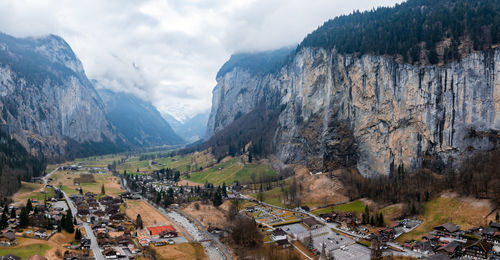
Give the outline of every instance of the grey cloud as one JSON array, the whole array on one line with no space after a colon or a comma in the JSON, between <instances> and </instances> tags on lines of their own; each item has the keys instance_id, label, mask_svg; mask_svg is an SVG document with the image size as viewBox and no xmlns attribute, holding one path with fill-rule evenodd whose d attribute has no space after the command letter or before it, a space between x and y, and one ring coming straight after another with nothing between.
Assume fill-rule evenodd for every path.
<instances>
[{"instance_id":1,"label":"grey cloud","mask_svg":"<svg viewBox=\"0 0 500 260\"><path fill-rule=\"evenodd\" d=\"M355 9L365 10L381 5L392 5L401 0L361 0L357 1L335 0L315 0L311 1L295 0L197 0L149 0L145 1L99 0L76 1L70 0L46 0L42 1L14 0L0 1L0 31L17 36L34 36L52 33L59 35L66 39L81 60L89 77L98 80L101 87L133 93L153 103L162 113L170 113L180 119L209 109L211 104L211 91L215 83L216 72L233 52L264 50L298 43L310 32L327 20L341 14L348 13Z\"/></svg>"}]
</instances>

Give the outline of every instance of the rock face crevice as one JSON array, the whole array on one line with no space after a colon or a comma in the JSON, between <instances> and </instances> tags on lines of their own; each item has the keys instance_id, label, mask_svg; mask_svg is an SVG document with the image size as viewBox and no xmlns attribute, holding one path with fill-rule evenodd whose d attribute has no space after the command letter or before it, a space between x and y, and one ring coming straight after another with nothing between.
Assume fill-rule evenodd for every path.
<instances>
[{"instance_id":1,"label":"rock face crevice","mask_svg":"<svg viewBox=\"0 0 500 260\"><path fill-rule=\"evenodd\" d=\"M250 113L266 95L265 89L280 93L281 110L273 143L276 155L286 163L304 163L316 171L347 167L355 167L364 175L388 174L391 168L401 165L412 168L433 164L438 171L444 165L453 163L469 156L476 151L491 149L498 144L500 125L500 49L472 53L459 61L440 66L400 64L387 57L367 55L359 56L342 54L320 48L302 48L277 74L255 75L237 66L231 71L220 76L213 92L213 106L208 125L208 137L232 123L237 113Z\"/></svg>"}]
</instances>

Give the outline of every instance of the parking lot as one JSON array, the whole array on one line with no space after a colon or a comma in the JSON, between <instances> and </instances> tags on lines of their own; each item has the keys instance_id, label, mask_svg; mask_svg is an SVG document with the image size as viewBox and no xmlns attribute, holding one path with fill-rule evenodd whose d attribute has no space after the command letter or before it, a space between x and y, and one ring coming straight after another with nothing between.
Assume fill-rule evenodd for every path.
<instances>
[{"instance_id":1,"label":"parking lot","mask_svg":"<svg viewBox=\"0 0 500 260\"><path fill-rule=\"evenodd\" d=\"M370 249L364 246L355 243L347 246L343 249L334 250L333 253L335 259L352 260L369 260L370 258Z\"/></svg>"}]
</instances>

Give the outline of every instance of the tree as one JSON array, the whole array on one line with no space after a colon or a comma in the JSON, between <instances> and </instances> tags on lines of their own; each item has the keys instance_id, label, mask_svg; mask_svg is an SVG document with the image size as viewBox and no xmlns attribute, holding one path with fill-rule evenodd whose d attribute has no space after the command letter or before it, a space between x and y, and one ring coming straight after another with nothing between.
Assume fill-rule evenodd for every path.
<instances>
[{"instance_id":1,"label":"tree","mask_svg":"<svg viewBox=\"0 0 500 260\"><path fill-rule=\"evenodd\" d=\"M32 204L31 199L28 199L27 201L26 208L28 212L30 212L34 209L33 208Z\"/></svg>"},{"instance_id":2,"label":"tree","mask_svg":"<svg viewBox=\"0 0 500 260\"><path fill-rule=\"evenodd\" d=\"M497 211L495 218L496 221L498 222L500 218L499 214Z\"/></svg>"},{"instance_id":3,"label":"tree","mask_svg":"<svg viewBox=\"0 0 500 260\"><path fill-rule=\"evenodd\" d=\"M15 219L16 217L16 212L15 208L12 208L10 218Z\"/></svg>"},{"instance_id":4,"label":"tree","mask_svg":"<svg viewBox=\"0 0 500 260\"><path fill-rule=\"evenodd\" d=\"M254 219L244 216L240 216L234 221L234 225L232 227L232 232L231 236L234 242L239 245L243 246L247 248L254 248L262 243L262 236L258 229L257 225Z\"/></svg>"},{"instance_id":5,"label":"tree","mask_svg":"<svg viewBox=\"0 0 500 260\"><path fill-rule=\"evenodd\" d=\"M223 182L222 189L222 195L225 199L227 196L227 188L225 182Z\"/></svg>"},{"instance_id":6,"label":"tree","mask_svg":"<svg viewBox=\"0 0 500 260\"><path fill-rule=\"evenodd\" d=\"M29 213L26 207L24 207L21 209L19 225L22 228L26 228L29 224L29 219L28 221Z\"/></svg>"},{"instance_id":7,"label":"tree","mask_svg":"<svg viewBox=\"0 0 500 260\"><path fill-rule=\"evenodd\" d=\"M64 218L63 227L68 233L73 233L75 231L73 223L73 218L72 213L70 209L68 209Z\"/></svg>"},{"instance_id":8,"label":"tree","mask_svg":"<svg viewBox=\"0 0 500 260\"><path fill-rule=\"evenodd\" d=\"M105 189L104 184L102 184L101 189L101 194L104 195L105 193Z\"/></svg>"},{"instance_id":9,"label":"tree","mask_svg":"<svg viewBox=\"0 0 500 260\"><path fill-rule=\"evenodd\" d=\"M143 223L142 218L140 214L138 214L136 218L136 228L139 229L143 229Z\"/></svg>"},{"instance_id":10,"label":"tree","mask_svg":"<svg viewBox=\"0 0 500 260\"><path fill-rule=\"evenodd\" d=\"M3 229L7 227L8 225L8 219L7 215L8 209L8 204L6 204L4 208L2 216L0 220L0 229Z\"/></svg>"},{"instance_id":11,"label":"tree","mask_svg":"<svg viewBox=\"0 0 500 260\"><path fill-rule=\"evenodd\" d=\"M76 229L75 234L75 239L76 241L80 241L82 239L82 235L80 229Z\"/></svg>"}]
</instances>

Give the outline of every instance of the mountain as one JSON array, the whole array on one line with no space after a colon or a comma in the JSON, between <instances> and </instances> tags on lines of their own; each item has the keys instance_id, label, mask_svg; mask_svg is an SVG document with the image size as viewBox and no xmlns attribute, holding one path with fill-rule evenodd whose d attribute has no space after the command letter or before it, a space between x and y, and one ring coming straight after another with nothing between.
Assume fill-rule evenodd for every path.
<instances>
[{"instance_id":1,"label":"mountain","mask_svg":"<svg viewBox=\"0 0 500 260\"><path fill-rule=\"evenodd\" d=\"M131 94L120 92L116 92L106 89L98 89L98 92L105 104L106 115L111 123L120 134L124 136L127 141L132 145L138 147L182 144L185 141L175 133L167 121L161 115L153 105Z\"/></svg>"},{"instance_id":2,"label":"mountain","mask_svg":"<svg viewBox=\"0 0 500 260\"><path fill-rule=\"evenodd\" d=\"M85 73L81 63L67 43L60 37L53 35L35 38L16 38L0 32L0 122L7 128L11 134L29 153L57 161L100 153L106 153L119 151L123 149L123 141L114 131L105 114L104 105Z\"/></svg>"},{"instance_id":3,"label":"mountain","mask_svg":"<svg viewBox=\"0 0 500 260\"><path fill-rule=\"evenodd\" d=\"M441 173L447 166L453 166L476 153L498 147L500 136L500 40L498 32L500 12L496 1L411 0L392 8L385 8L339 17L327 22L305 38L298 48L285 55L270 57L271 52L245 54L248 58L243 62L233 56L218 74L207 131L209 139L205 145L210 146L218 158L243 151L246 144L251 143L250 152L263 156L273 154L285 163L301 163L316 171L327 171L340 168L355 168L365 176L386 175L398 167L413 169L425 167ZM262 71L253 69L269 63L270 58L282 67ZM415 46L420 46L414 59ZM432 39L427 39L427 33L431 33Z\"/></svg>"},{"instance_id":4,"label":"mountain","mask_svg":"<svg viewBox=\"0 0 500 260\"><path fill-rule=\"evenodd\" d=\"M193 117L189 118L183 122L181 122L172 116L166 113L163 116L167 122L171 125L175 132L179 135L185 140L191 143L201 140L205 137L207 129L207 124L209 116L209 111L197 114Z\"/></svg>"}]
</instances>

